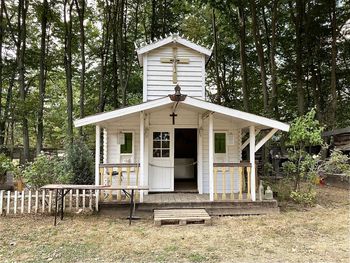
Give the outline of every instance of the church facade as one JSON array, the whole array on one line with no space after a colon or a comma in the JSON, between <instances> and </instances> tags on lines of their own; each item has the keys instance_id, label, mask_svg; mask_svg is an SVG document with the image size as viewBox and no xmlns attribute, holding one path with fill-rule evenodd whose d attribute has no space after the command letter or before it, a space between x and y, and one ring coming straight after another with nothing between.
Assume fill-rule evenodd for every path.
<instances>
[{"instance_id":1,"label":"church facade","mask_svg":"<svg viewBox=\"0 0 350 263\"><path fill-rule=\"evenodd\" d=\"M229 108L212 103L207 100L205 83L206 65L213 51L176 34L171 35L151 43L143 43L137 47L138 61L143 70L143 103L137 105L89 116L75 121L75 126L95 125L96 129L96 169L95 183L109 185L139 185L148 187L150 191L141 191L140 202L149 194L160 192L189 192L207 196L211 202L220 199L233 200L246 199L256 201L257 184L255 154L278 130L289 131L289 125L274 120ZM243 160L242 151L249 146L249 157ZM121 200L121 193L111 193L109 198Z\"/></svg>"}]
</instances>

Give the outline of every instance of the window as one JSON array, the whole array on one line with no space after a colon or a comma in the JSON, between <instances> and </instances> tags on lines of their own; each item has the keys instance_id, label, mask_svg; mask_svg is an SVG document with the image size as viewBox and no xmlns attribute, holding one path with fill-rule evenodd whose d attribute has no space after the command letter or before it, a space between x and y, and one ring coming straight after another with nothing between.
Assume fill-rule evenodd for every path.
<instances>
[{"instance_id":1,"label":"window","mask_svg":"<svg viewBox=\"0 0 350 263\"><path fill-rule=\"evenodd\" d=\"M215 133L215 139L214 137L215 145L215 153L226 153L226 133Z\"/></svg>"},{"instance_id":2,"label":"window","mask_svg":"<svg viewBox=\"0 0 350 263\"><path fill-rule=\"evenodd\" d=\"M170 136L169 132L153 132L153 157L158 158L166 158L170 157Z\"/></svg>"},{"instance_id":3,"label":"window","mask_svg":"<svg viewBox=\"0 0 350 263\"><path fill-rule=\"evenodd\" d=\"M133 152L133 134L131 133L123 133L124 135L124 144L121 144L120 151L121 154L132 154Z\"/></svg>"}]
</instances>

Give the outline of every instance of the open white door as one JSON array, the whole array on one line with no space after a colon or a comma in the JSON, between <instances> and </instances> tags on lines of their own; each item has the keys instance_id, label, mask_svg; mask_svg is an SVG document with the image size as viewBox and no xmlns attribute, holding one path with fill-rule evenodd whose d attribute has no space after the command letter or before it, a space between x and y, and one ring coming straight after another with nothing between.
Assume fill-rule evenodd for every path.
<instances>
[{"instance_id":1,"label":"open white door","mask_svg":"<svg viewBox=\"0 0 350 263\"><path fill-rule=\"evenodd\" d=\"M150 151L149 154L150 158L149 171L149 191L157 192L166 191L174 191L174 173L173 138L173 129L160 128L158 129L152 129L150 135L150 143L149 147Z\"/></svg>"}]
</instances>

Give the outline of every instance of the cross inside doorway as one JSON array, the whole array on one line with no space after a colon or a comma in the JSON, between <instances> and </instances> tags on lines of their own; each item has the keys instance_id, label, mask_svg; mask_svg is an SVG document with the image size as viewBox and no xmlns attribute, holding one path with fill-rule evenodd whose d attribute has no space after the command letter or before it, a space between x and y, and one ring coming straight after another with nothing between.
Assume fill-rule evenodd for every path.
<instances>
[{"instance_id":1,"label":"cross inside doorway","mask_svg":"<svg viewBox=\"0 0 350 263\"><path fill-rule=\"evenodd\" d=\"M172 58L168 58L164 57L165 58L160 58L161 63L172 63L173 65L173 83L176 84L177 82L177 64L187 64L189 63L189 59L187 58L178 58L177 55L177 47L173 47L173 56Z\"/></svg>"}]
</instances>

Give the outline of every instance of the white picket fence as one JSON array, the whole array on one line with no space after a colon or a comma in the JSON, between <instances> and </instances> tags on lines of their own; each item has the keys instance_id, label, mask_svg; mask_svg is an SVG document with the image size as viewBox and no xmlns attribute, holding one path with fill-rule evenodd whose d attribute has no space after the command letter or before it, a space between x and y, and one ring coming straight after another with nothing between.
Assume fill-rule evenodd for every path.
<instances>
[{"instance_id":1,"label":"white picket fence","mask_svg":"<svg viewBox=\"0 0 350 263\"><path fill-rule=\"evenodd\" d=\"M20 192L16 191L15 192L0 190L0 215L21 214L44 213L50 213L55 211L55 191L49 190L40 190L34 191L28 190ZM75 212L81 210L98 210L98 191L92 190L71 190L64 198L64 203L63 210L70 212ZM59 197L58 201L59 207L61 203L61 200Z\"/></svg>"}]
</instances>

